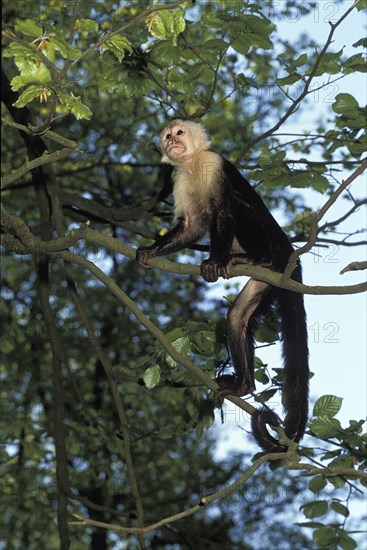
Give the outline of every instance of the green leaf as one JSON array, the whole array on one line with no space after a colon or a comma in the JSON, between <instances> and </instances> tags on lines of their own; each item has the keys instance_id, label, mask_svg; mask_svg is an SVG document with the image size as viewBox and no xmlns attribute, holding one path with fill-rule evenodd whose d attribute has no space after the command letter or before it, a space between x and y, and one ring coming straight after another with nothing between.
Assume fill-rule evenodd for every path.
<instances>
[{"instance_id":1,"label":"green leaf","mask_svg":"<svg viewBox=\"0 0 367 550\"><path fill-rule=\"evenodd\" d=\"M202 355L212 356L213 352L215 340L215 335L213 331L206 330L202 330L190 335L190 339L193 344L195 353Z\"/></svg>"},{"instance_id":2,"label":"green leaf","mask_svg":"<svg viewBox=\"0 0 367 550\"><path fill-rule=\"evenodd\" d=\"M361 10L360 11L367 9L367 0L361 0L356 6L357 10Z\"/></svg>"},{"instance_id":3,"label":"green leaf","mask_svg":"<svg viewBox=\"0 0 367 550\"><path fill-rule=\"evenodd\" d=\"M313 528L323 527L324 524L320 522L313 521L309 521L307 522L297 522L297 526L298 525L302 527L306 527Z\"/></svg>"},{"instance_id":4,"label":"green leaf","mask_svg":"<svg viewBox=\"0 0 367 550\"><path fill-rule=\"evenodd\" d=\"M308 57L307 53L302 53L300 56L293 61L292 62L291 66L293 67L297 67L297 68L304 65L308 62Z\"/></svg>"},{"instance_id":5,"label":"green leaf","mask_svg":"<svg viewBox=\"0 0 367 550\"><path fill-rule=\"evenodd\" d=\"M127 50L130 54L132 51L132 46L130 41L126 38L120 35L115 35L103 43L102 47L108 50L112 51L119 61L122 61L125 55L125 53Z\"/></svg>"},{"instance_id":6,"label":"green leaf","mask_svg":"<svg viewBox=\"0 0 367 550\"><path fill-rule=\"evenodd\" d=\"M345 518L349 516L350 514L349 509L345 506L339 502L334 501L334 502L331 503L331 509L335 511L337 513L345 517Z\"/></svg>"},{"instance_id":7,"label":"green leaf","mask_svg":"<svg viewBox=\"0 0 367 550\"><path fill-rule=\"evenodd\" d=\"M334 489L339 489L343 488L346 484L346 478L344 477L332 475L328 476L325 477L328 477L328 481L336 488Z\"/></svg>"},{"instance_id":8,"label":"green leaf","mask_svg":"<svg viewBox=\"0 0 367 550\"><path fill-rule=\"evenodd\" d=\"M307 518L311 518L320 517L326 514L329 508L327 501L323 500L319 500L321 501L314 501L301 506L301 508Z\"/></svg>"},{"instance_id":9,"label":"green leaf","mask_svg":"<svg viewBox=\"0 0 367 550\"><path fill-rule=\"evenodd\" d=\"M341 537L339 541L339 546L344 550L353 550L357 548L357 544L355 540L350 537L346 535L345 537Z\"/></svg>"},{"instance_id":10,"label":"green leaf","mask_svg":"<svg viewBox=\"0 0 367 550\"><path fill-rule=\"evenodd\" d=\"M308 486L311 491L315 493L319 493L322 489L324 489L327 484L327 481L323 475L317 475L310 481Z\"/></svg>"},{"instance_id":11,"label":"green leaf","mask_svg":"<svg viewBox=\"0 0 367 550\"><path fill-rule=\"evenodd\" d=\"M26 20L20 22L15 25L15 29L16 31L32 38L37 38L41 36L42 36L43 32L41 27L37 25L34 21L30 19L26 19Z\"/></svg>"},{"instance_id":12,"label":"green leaf","mask_svg":"<svg viewBox=\"0 0 367 550\"><path fill-rule=\"evenodd\" d=\"M94 32L98 31L98 24L97 22L90 19L77 19L75 25L76 29L80 31L83 35L87 35L88 33L92 31Z\"/></svg>"},{"instance_id":13,"label":"green leaf","mask_svg":"<svg viewBox=\"0 0 367 550\"><path fill-rule=\"evenodd\" d=\"M255 380L265 385L269 383L269 378L267 374L265 369L266 365L262 365L261 363L261 366L257 368L255 368Z\"/></svg>"},{"instance_id":14,"label":"green leaf","mask_svg":"<svg viewBox=\"0 0 367 550\"><path fill-rule=\"evenodd\" d=\"M343 73L345 74L349 74L355 72L359 72L363 73L367 72L367 66L366 61L363 54L361 53L362 54L357 54L349 58L345 63L343 67Z\"/></svg>"},{"instance_id":15,"label":"green leaf","mask_svg":"<svg viewBox=\"0 0 367 550\"><path fill-rule=\"evenodd\" d=\"M277 392L277 390L275 389L270 389L272 390L267 390L263 391L255 396L255 401L263 404L271 399Z\"/></svg>"},{"instance_id":16,"label":"green leaf","mask_svg":"<svg viewBox=\"0 0 367 550\"><path fill-rule=\"evenodd\" d=\"M322 528L315 530L313 534L313 540L319 547L324 548L336 548L337 539L336 534L334 527L322 527Z\"/></svg>"},{"instance_id":17,"label":"green leaf","mask_svg":"<svg viewBox=\"0 0 367 550\"><path fill-rule=\"evenodd\" d=\"M334 111L339 114L354 114L359 107L357 100L350 94L346 93L341 93L336 96L335 101L332 106Z\"/></svg>"},{"instance_id":18,"label":"green leaf","mask_svg":"<svg viewBox=\"0 0 367 550\"><path fill-rule=\"evenodd\" d=\"M231 44L234 50L243 55L247 55L248 52L251 46L251 43L250 39L246 36L240 36L234 40Z\"/></svg>"},{"instance_id":19,"label":"green leaf","mask_svg":"<svg viewBox=\"0 0 367 550\"><path fill-rule=\"evenodd\" d=\"M367 47L367 38L364 37L360 39L357 42L353 43L353 47L357 47L361 46L365 48Z\"/></svg>"},{"instance_id":20,"label":"green leaf","mask_svg":"<svg viewBox=\"0 0 367 550\"><path fill-rule=\"evenodd\" d=\"M42 86L31 85L26 88L20 95L18 99L14 104L18 108L22 108L29 103L35 99L39 99L43 94L51 95L51 90ZM21 77L16 77L12 80L14 80Z\"/></svg>"},{"instance_id":21,"label":"green leaf","mask_svg":"<svg viewBox=\"0 0 367 550\"><path fill-rule=\"evenodd\" d=\"M335 419L331 418L327 416L320 416L310 421L309 426L312 432L317 436L323 439L333 437L341 430L341 426L339 421Z\"/></svg>"},{"instance_id":22,"label":"green leaf","mask_svg":"<svg viewBox=\"0 0 367 550\"><path fill-rule=\"evenodd\" d=\"M164 10L154 13L147 18L148 29L151 35L162 40L171 40L175 46L177 42L177 36L185 30L186 24L184 17L183 18L184 10L178 9L174 11L170 10Z\"/></svg>"},{"instance_id":23,"label":"green leaf","mask_svg":"<svg viewBox=\"0 0 367 550\"><path fill-rule=\"evenodd\" d=\"M155 364L144 371L143 378L145 385L148 389L152 389L153 388L159 383L160 379L160 375L161 371L159 365Z\"/></svg>"},{"instance_id":24,"label":"green leaf","mask_svg":"<svg viewBox=\"0 0 367 550\"><path fill-rule=\"evenodd\" d=\"M173 66L179 63L180 59L180 53L178 49L172 47L171 41L162 41L152 47L150 54L150 59L154 62L161 65L166 66Z\"/></svg>"},{"instance_id":25,"label":"green leaf","mask_svg":"<svg viewBox=\"0 0 367 550\"><path fill-rule=\"evenodd\" d=\"M332 417L336 415L339 411L341 407L343 399L333 395L324 395L317 400L314 406L313 411L313 416L325 416Z\"/></svg>"},{"instance_id":26,"label":"green leaf","mask_svg":"<svg viewBox=\"0 0 367 550\"><path fill-rule=\"evenodd\" d=\"M85 119L89 119L92 117L92 113L88 106L87 106L79 101L72 101L69 106L71 113L75 116L77 120Z\"/></svg>"},{"instance_id":27,"label":"green leaf","mask_svg":"<svg viewBox=\"0 0 367 550\"><path fill-rule=\"evenodd\" d=\"M301 76L297 74L292 74L286 77L276 79L276 84L280 86L286 86L291 85L297 82L301 79Z\"/></svg>"},{"instance_id":28,"label":"green leaf","mask_svg":"<svg viewBox=\"0 0 367 550\"><path fill-rule=\"evenodd\" d=\"M81 51L75 48L68 43L64 38L59 36L54 35L49 37L49 41L56 51L58 51L62 57L71 61L75 61L79 59L82 55Z\"/></svg>"},{"instance_id":29,"label":"green leaf","mask_svg":"<svg viewBox=\"0 0 367 550\"><path fill-rule=\"evenodd\" d=\"M61 104L65 105L70 112L74 115L77 120L85 119L89 119L92 117L92 113L88 106L82 103L81 102L79 97L72 96L67 94L59 93L57 94Z\"/></svg>"}]
</instances>

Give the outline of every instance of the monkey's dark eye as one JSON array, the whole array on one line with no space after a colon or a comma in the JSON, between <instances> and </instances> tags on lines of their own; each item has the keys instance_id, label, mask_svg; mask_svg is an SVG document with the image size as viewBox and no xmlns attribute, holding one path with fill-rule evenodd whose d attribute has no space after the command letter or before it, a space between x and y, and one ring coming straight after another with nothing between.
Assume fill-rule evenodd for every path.
<instances>
[{"instance_id":1,"label":"monkey's dark eye","mask_svg":"<svg viewBox=\"0 0 367 550\"><path fill-rule=\"evenodd\" d=\"M183 133L183 130L178 130L177 133L177 135L183 135L184 131Z\"/></svg>"},{"instance_id":2,"label":"monkey's dark eye","mask_svg":"<svg viewBox=\"0 0 367 550\"><path fill-rule=\"evenodd\" d=\"M171 134L169 132L167 135L166 133L165 139L168 140L171 138Z\"/></svg>"}]
</instances>

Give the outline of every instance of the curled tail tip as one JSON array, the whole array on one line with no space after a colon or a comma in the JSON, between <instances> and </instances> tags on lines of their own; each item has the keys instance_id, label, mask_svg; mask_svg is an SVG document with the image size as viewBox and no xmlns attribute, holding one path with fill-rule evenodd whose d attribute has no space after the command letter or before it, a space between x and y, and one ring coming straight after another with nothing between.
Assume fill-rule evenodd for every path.
<instances>
[{"instance_id":1,"label":"curled tail tip","mask_svg":"<svg viewBox=\"0 0 367 550\"><path fill-rule=\"evenodd\" d=\"M256 410L252 416L251 423L252 432L257 442L264 451L271 452L281 452L286 450L286 448L270 434L267 428L266 424L276 427L281 425L281 422L278 416L272 411L266 408L259 409L261 410Z\"/></svg>"},{"instance_id":2,"label":"curled tail tip","mask_svg":"<svg viewBox=\"0 0 367 550\"><path fill-rule=\"evenodd\" d=\"M252 432L256 440L262 449L267 452L285 452L288 450L288 446L284 445L271 435L268 430L267 424L274 427L281 427L281 420L274 412L267 408L263 408L258 410L252 415L251 424ZM304 432L303 422L301 429L297 431L295 435L290 435L286 425L285 430L286 436L297 443L302 439Z\"/></svg>"}]
</instances>

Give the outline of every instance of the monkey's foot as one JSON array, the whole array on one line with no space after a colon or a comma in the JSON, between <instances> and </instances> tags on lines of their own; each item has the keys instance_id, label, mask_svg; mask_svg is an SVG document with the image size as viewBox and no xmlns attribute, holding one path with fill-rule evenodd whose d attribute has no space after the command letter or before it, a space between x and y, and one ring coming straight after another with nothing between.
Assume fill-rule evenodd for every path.
<instances>
[{"instance_id":1,"label":"monkey's foot","mask_svg":"<svg viewBox=\"0 0 367 550\"><path fill-rule=\"evenodd\" d=\"M268 261L269 262L257 262L251 258L250 258L245 254L237 254L230 257L225 266L221 269L220 274L223 278L228 279L232 277L231 269L237 265L257 265L263 267L272 267L272 262Z\"/></svg>"},{"instance_id":2,"label":"monkey's foot","mask_svg":"<svg viewBox=\"0 0 367 550\"><path fill-rule=\"evenodd\" d=\"M139 265L140 265L146 269L150 269L152 267L146 263L147 261L155 256L154 252L148 249L140 248L136 250L136 259Z\"/></svg>"}]
</instances>

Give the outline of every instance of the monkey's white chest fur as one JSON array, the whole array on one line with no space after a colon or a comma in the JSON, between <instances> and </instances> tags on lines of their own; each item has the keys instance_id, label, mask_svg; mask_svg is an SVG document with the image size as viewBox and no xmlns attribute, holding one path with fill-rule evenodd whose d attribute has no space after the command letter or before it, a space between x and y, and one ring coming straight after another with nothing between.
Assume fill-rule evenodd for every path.
<instances>
[{"instance_id":1,"label":"monkey's white chest fur","mask_svg":"<svg viewBox=\"0 0 367 550\"><path fill-rule=\"evenodd\" d=\"M183 217L189 223L195 219L209 220L211 198L218 192L218 174L221 174L222 168L222 159L218 154L208 151L201 151L193 160L190 166L179 166L175 178L173 193L175 209L175 218Z\"/></svg>"}]
</instances>

